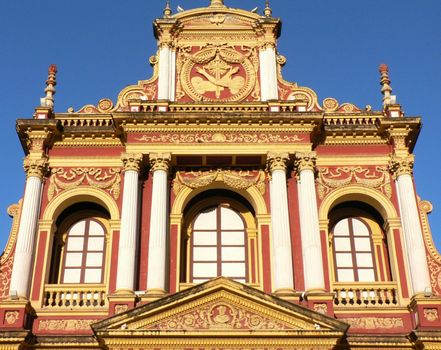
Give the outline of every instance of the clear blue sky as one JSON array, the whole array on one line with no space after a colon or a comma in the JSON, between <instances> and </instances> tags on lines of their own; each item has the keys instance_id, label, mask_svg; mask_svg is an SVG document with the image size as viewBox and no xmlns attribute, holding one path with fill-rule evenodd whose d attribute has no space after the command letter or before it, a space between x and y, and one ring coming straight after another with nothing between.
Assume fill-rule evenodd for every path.
<instances>
[{"instance_id":1,"label":"clear blue sky","mask_svg":"<svg viewBox=\"0 0 441 350\"><path fill-rule=\"evenodd\" d=\"M422 116L424 125L416 150L416 167L415 174L419 196L434 203L434 212L429 216L437 245L441 248L441 186L440 179L441 117L440 113L441 91L441 0L307 0L271 0L274 16L282 18L283 30L278 49L288 60L283 74L286 79L314 89L321 100L327 97L335 97L341 102L351 102L361 107L369 104L379 110L381 105L378 65L383 62L389 64L393 90L408 116ZM15 118L30 118L43 93L48 65L55 62L59 69L55 110L62 112L72 105L76 109L105 97L115 99L119 91L125 86L146 78L152 74L147 60L156 51L151 22L162 15L165 0L78 0L74 1L24 0L0 0L0 83L3 160L0 199L0 252L5 243L12 223L5 210L22 196L25 181L22 166L23 153L15 131ZM259 6L261 12L265 0L224 0L228 6L249 9ZM173 9L178 5L186 9L205 6L210 0L171 0Z\"/></svg>"}]
</instances>

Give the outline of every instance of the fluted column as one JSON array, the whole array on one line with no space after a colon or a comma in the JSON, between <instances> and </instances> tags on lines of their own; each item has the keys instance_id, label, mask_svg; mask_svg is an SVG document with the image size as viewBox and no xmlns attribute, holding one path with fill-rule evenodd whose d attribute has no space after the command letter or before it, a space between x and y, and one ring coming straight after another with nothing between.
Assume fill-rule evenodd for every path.
<instances>
[{"instance_id":1,"label":"fluted column","mask_svg":"<svg viewBox=\"0 0 441 350\"><path fill-rule=\"evenodd\" d=\"M286 174L287 162L289 158L287 153L277 154L269 153L267 156L267 165L271 174L270 189L271 218L272 230L272 243L273 249L272 256L273 262L274 290L280 292L293 291L293 278L292 255L289 219Z\"/></svg>"},{"instance_id":2,"label":"fluted column","mask_svg":"<svg viewBox=\"0 0 441 350\"><path fill-rule=\"evenodd\" d=\"M19 227L12 271L10 290L10 294L17 293L18 297L27 299L29 296L29 291L32 269L32 264L34 256L34 245L37 226L41 202L42 180L47 171L48 162L46 158L36 159L31 159L27 157L24 162L24 168L27 174L27 178Z\"/></svg>"},{"instance_id":3,"label":"fluted column","mask_svg":"<svg viewBox=\"0 0 441 350\"><path fill-rule=\"evenodd\" d=\"M390 163L390 168L395 178L402 223L404 233L406 254L408 260L411 277L411 283L413 291L413 295L422 294L428 290L431 290L430 276L426 259L426 253L421 226L412 176L414 160L413 156L399 157L394 156Z\"/></svg>"},{"instance_id":4,"label":"fluted column","mask_svg":"<svg viewBox=\"0 0 441 350\"><path fill-rule=\"evenodd\" d=\"M121 156L124 166L124 183L120 235L118 253L117 277L116 288L117 292L132 292L136 289L135 282L136 259L138 236L137 232L138 222L139 174L140 169L140 165L142 161L142 154L128 154L126 153Z\"/></svg>"},{"instance_id":5,"label":"fluted column","mask_svg":"<svg viewBox=\"0 0 441 350\"><path fill-rule=\"evenodd\" d=\"M168 192L168 173L171 156L169 152L164 154L150 154L151 171L153 175L152 201L151 210L148 261L147 293L151 294L164 293L166 288L166 258L167 228Z\"/></svg>"},{"instance_id":6,"label":"fluted column","mask_svg":"<svg viewBox=\"0 0 441 350\"><path fill-rule=\"evenodd\" d=\"M260 66L261 95L261 101L273 100L277 100L278 98L277 68L276 56L276 52L275 48L273 44L268 43L264 46L260 48L259 54Z\"/></svg>"},{"instance_id":7,"label":"fluted column","mask_svg":"<svg viewBox=\"0 0 441 350\"><path fill-rule=\"evenodd\" d=\"M322 251L319 226L314 170L316 158L315 151L308 153L296 153L295 158L295 166L297 170L298 178L298 195L302 249L303 263L305 286L305 291L312 291L325 290Z\"/></svg>"},{"instance_id":8,"label":"fluted column","mask_svg":"<svg viewBox=\"0 0 441 350\"><path fill-rule=\"evenodd\" d=\"M174 101L175 97L176 66L176 51L171 45L163 43L159 49L159 66L158 89L158 100L167 100Z\"/></svg>"}]
</instances>

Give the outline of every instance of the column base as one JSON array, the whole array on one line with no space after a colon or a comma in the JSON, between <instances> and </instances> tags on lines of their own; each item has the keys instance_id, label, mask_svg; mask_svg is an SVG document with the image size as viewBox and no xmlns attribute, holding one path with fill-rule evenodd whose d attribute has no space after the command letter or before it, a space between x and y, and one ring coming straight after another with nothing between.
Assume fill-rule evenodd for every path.
<instances>
[{"instance_id":1,"label":"column base","mask_svg":"<svg viewBox=\"0 0 441 350\"><path fill-rule=\"evenodd\" d=\"M23 330L32 328L32 322L35 315L35 312L31 305L29 301L25 299L18 299L16 300L8 299L0 302L0 328L6 329Z\"/></svg>"},{"instance_id":2,"label":"column base","mask_svg":"<svg viewBox=\"0 0 441 350\"><path fill-rule=\"evenodd\" d=\"M167 294L165 290L161 289L150 289L146 291L144 295L141 296L141 302L144 303L149 303L156 300L160 299L166 296Z\"/></svg>"},{"instance_id":3,"label":"column base","mask_svg":"<svg viewBox=\"0 0 441 350\"><path fill-rule=\"evenodd\" d=\"M423 295L417 295L412 298L409 306L412 313L415 324L415 329L428 330L437 330L441 329L441 297L430 296L426 297Z\"/></svg>"},{"instance_id":4,"label":"column base","mask_svg":"<svg viewBox=\"0 0 441 350\"><path fill-rule=\"evenodd\" d=\"M284 289L279 289L274 291L274 294L278 297L284 300L289 301L296 304L299 304L300 298L300 294L295 292L293 289L287 288L282 288Z\"/></svg>"},{"instance_id":5,"label":"column base","mask_svg":"<svg viewBox=\"0 0 441 350\"><path fill-rule=\"evenodd\" d=\"M327 292L318 290L312 290L305 293L304 296L306 302L306 306L310 309L322 314L334 317L334 300L335 294Z\"/></svg>"},{"instance_id":6,"label":"column base","mask_svg":"<svg viewBox=\"0 0 441 350\"><path fill-rule=\"evenodd\" d=\"M108 296L109 306L109 316L112 316L116 314L122 313L135 307L139 299L133 291L129 290L118 290L113 294Z\"/></svg>"}]
</instances>

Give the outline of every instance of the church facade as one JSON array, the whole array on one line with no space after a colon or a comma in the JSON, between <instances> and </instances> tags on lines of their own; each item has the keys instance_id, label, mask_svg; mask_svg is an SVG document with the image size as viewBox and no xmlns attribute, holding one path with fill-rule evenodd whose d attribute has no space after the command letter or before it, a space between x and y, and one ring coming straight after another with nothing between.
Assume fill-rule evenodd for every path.
<instances>
[{"instance_id":1,"label":"church facade","mask_svg":"<svg viewBox=\"0 0 441 350\"><path fill-rule=\"evenodd\" d=\"M173 14L168 5L153 25L159 51L149 59L154 71L152 78L124 88L115 102L107 98L77 110L59 113L54 108L57 66L49 66L46 94L31 119L17 119L17 132L25 153L24 166L27 176L23 199L7 209L13 220L10 237L0 260L0 349L209 349L224 350L235 349L441 349L441 258L433 243L428 218L432 204L417 197L413 176L414 150L422 119L405 115L393 96L387 65L379 67L383 109L378 111L327 98L320 102L314 90L283 79L281 70L287 59L276 50L282 22L273 16L268 2L263 14L227 7L222 0L212 0L208 6Z\"/></svg>"}]
</instances>

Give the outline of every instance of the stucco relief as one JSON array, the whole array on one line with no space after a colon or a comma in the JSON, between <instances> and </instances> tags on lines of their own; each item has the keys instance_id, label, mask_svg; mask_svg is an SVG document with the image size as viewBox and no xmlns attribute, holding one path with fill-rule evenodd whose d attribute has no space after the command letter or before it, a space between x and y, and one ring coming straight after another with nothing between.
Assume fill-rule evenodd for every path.
<instances>
[{"instance_id":1,"label":"stucco relief","mask_svg":"<svg viewBox=\"0 0 441 350\"><path fill-rule=\"evenodd\" d=\"M368 329L387 329L400 328L404 327L404 323L402 318L386 317L372 317L354 318L341 318L340 320L351 325L351 327L355 328Z\"/></svg>"},{"instance_id":2,"label":"stucco relief","mask_svg":"<svg viewBox=\"0 0 441 350\"><path fill-rule=\"evenodd\" d=\"M51 331L60 330L74 331L79 330L91 330L90 325L97 320L92 320L70 319L63 320L43 320L39 322L38 330L47 330Z\"/></svg>"}]
</instances>

